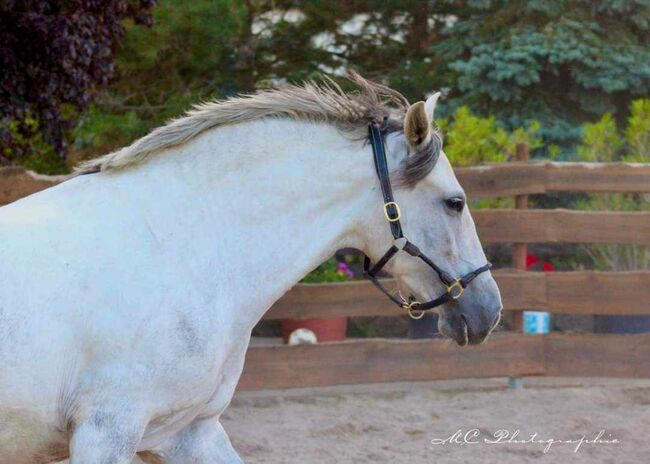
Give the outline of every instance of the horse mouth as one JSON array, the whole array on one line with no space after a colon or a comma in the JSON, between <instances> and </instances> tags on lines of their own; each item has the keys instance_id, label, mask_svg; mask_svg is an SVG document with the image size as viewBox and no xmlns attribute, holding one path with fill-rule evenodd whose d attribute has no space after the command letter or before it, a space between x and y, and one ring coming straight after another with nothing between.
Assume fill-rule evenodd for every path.
<instances>
[{"instance_id":1,"label":"horse mouth","mask_svg":"<svg viewBox=\"0 0 650 464\"><path fill-rule=\"evenodd\" d=\"M461 347L468 345L469 341L468 324L464 315L460 315L459 317L439 317L439 331L442 335L455 341Z\"/></svg>"},{"instance_id":2,"label":"horse mouth","mask_svg":"<svg viewBox=\"0 0 650 464\"><path fill-rule=\"evenodd\" d=\"M463 313L440 317L438 327L441 334L455 341L459 346L476 345L483 343L498 323L500 319L500 310L493 319L491 323L484 325L473 323L467 315Z\"/></svg>"}]
</instances>

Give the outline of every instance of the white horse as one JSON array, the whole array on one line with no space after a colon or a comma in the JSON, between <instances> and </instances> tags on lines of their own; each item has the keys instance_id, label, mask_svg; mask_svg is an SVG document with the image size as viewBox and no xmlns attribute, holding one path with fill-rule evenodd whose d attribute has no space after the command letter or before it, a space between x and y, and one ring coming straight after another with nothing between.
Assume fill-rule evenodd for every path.
<instances>
[{"instance_id":1,"label":"white horse","mask_svg":"<svg viewBox=\"0 0 650 464\"><path fill-rule=\"evenodd\" d=\"M251 330L270 306L307 273L341 247L356 247L376 260L393 241L382 213L382 197L366 137L368 122L381 122L386 130L389 163L406 235L442 267L460 275L486 262L461 188L431 126L436 96L408 111L408 103L396 92L353 75L361 90L346 94L333 84L306 84L203 105L123 149L82 166L77 177L0 209L0 464L45 463L70 457L71 464L129 464L137 453L145 462L173 464L241 462L218 419L232 398L242 368ZM461 344L481 342L495 325L501 310L500 295L490 272L481 274L459 299L439 310L440 330ZM403 252L387 265L403 291L426 301L445 289L432 270Z\"/></svg>"}]
</instances>

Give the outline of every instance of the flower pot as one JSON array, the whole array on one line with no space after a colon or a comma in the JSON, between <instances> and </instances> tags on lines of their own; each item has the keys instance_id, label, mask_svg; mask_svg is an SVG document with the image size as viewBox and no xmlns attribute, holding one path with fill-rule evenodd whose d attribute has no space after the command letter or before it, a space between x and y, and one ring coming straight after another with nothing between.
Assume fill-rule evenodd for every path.
<instances>
[{"instance_id":1,"label":"flower pot","mask_svg":"<svg viewBox=\"0 0 650 464\"><path fill-rule=\"evenodd\" d=\"M345 339L347 327L347 317L340 317L336 318L330 318L308 319L301 320L293 319L284 319L281 321L282 333L284 343L288 342L289 337L293 331L300 328L304 328L310 330L316 335L318 342L322 342L341 341Z\"/></svg>"}]
</instances>

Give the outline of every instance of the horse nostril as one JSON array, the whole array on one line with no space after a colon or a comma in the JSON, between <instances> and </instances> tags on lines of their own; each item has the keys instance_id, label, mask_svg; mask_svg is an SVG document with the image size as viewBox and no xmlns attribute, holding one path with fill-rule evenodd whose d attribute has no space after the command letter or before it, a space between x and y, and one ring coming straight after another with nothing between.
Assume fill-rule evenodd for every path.
<instances>
[{"instance_id":1,"label":"horse nostril","mask_svg":"<svg viewBox=\"0 0 650 464\"><path fill-rule=\"evenodd\" d=\"M487 337L498 322L500 318L500 312L498 312L487 325L483 322L488 322L483 319L477 319L463 313L459 315L466 326L467 336L467 341L473 345L482 343Z\"/></svg>"},{"instance_id":2,"label":"horse nostril","mask_svg":"<svg viewBox=\"0 0 650 464\"><path fill-rule=\"evenodd\" d=\"M463 329L464 333L464 341L465 342L460 345L462 346L466 345L468 342L471 343L471 338L470 325L468 319L465 314L461 313L460 315L461 323L461 328Z\"/></svg>"}]
</instances>

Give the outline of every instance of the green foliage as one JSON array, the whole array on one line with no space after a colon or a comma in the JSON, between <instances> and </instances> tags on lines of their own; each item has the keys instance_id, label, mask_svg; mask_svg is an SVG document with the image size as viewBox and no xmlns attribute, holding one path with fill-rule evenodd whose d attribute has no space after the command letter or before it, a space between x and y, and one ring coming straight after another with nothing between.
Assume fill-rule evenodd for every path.
<instances>
[{"instance_id":1,"label":"green foliage","mask_svg":"<svg viewBox=\"0 0 650 464\"><path fill-rule=\"evenodd\" d=\"M78 115L85 110L92 99L94 87L107 83L114 73L114 54L125 31L122 22L129 19L140 24L150 24L150 10L156 2L152 0L75 0L71 1L29 0L13 1L0 1L0 61L2 68L0 75L0 164L19 162L30 165L30 160L44 170L55 169L50 149L55 150L60 157L65 157L68 134ZM37 121L38 135L34 131L30 118ZM49 159L33 160L34 153ZM47 144L46 151L38 153L43 144Z\"/></svg>"},{"instance_id":2,"label":"green foliage","mask_svg":"<svg viewBox=\"0 0 650 464\"><path fill-rule=\"evenodd\" d=\"M464 106L455 111L452 121L442 120L439 123L444 133L445 145L444 150L451 163L456 166L469 166L489 162L502 162L506 160L507 148L509 144L509 137L505 130L498 126L494 117L482 118L475 116L468 107Z\"/></svg>"},{"instance_id":3,"label":"green foliage","mask_svg":"<svg viewBox=\"0 0 650 464\"><path fill-rule=\"evenodd\" d=\"M21 122L14 120L8 123L5 128L11 136L12 144L8 144L4 147L3 154L10 159L16 158L12 152L14 147L24 146L29 145L31 149L28 154L23 156L22 160L22 165L28 169L45 174L64 174L67 170L64 159L56 153L52 144L45 141L43 137L43 133L39 130L39 120L31 115L26 115Z\"/></svg>"},{"instance_id":4,"label":"green foliage","mask_svg":"<svg viewBox=\"0 0 650 464\"><path fill-rule=\"evenodd\" d=\"M625 134L626 139L630 152L625 157L626 160L632 162L650 162L650 98L635 100L631 106L631 113L628 119Z\"/></svg>"},{"instance_id":5,"label":"green foliage","mask_svg":"<svg viewBox=\"0 0 650 464\"><path fill-rule=\"evenodd\" d=\"M96 104L86 111L75 133L75 157L99 155L125 145L201 100L225 97L242 91L329 74L337 78L345 68L354 68L366 76L395 87L413 101L426 97L424 93L443 88L446 96L437 113L450 119L463 105L472 111L464 133L448 134L447 148L457 164L500 161L497 149L510 154L518 140L537 147L543 138L545 148L536 151L558 159L570 156L581 139L583 122L594 122L608 112L617 126L624 126L631 100L648 95L650 86L650 49L646 44L649 29L650 5L646 0L551 1L455 0L365 0L333 3L320 0L197 0L193 1L161 0L154 12L154 28L145 29L126 22L127 32L116 58L117 80L93 93Z\"/></svg>"},{"instance_id":6,"label":"green foliage","mask_svg":"<svg viewBox=\"0 0 650 464\"><path fill-rule=\"evenodd\" d=\"M630 162L650 162L650 98L634 100L630 107L630 114L622 136L611 114L606 113L596 123L587 123L583 125L582 144L576 148L580 161L603 162L625 161Z\"/></svg>"},{"instance_id":7,"label":"green foliage","mask_svg":"<svg viewBox=\"0 0 650 464\"><path fill-rule=\"evenodd\" d=\"M330 258L315 269L301 280L302 283L316 283L339 282L349 280L350 276L343 272L339 268L339 261L335 258Z\"/></svg>"},{"instance_id":8,"label":"green foliage","mask_svg":"<svg viewBox=\"0 0 650 464\"><path fill-rule=\"evenodd\" d=\"M252 66L247 65L240 49L246 43L245 34L247 29L248 11L244 3L233 0L199 0L188 2L162 0L154 12L154 28L129 27L117 59L120 78L98 95L96 104L89 109L75 131L75 148L81 151L82 156L103 154L125 145L172 118L181 114L192 105L202 100L220 98L238 91L251 90L254 83Z\"/></svg>"},{"instance_id":9,"label":"green foliage","mask_svg":"<svg viewBox=\"0 0 650 464\"><path fill-rule=\"evenodd\" d=\"M510 133L503 129L494 117L481 118L472 113L468 107L462 106L455 111L451 119L441 119L439 124L444 134L445 144L444 150L453 165L461 167L506 161L509 154L513 154L518 143L527 143L533 150L541 145L541 141L537 134L540 129L539 123L534 121L526 128L517 128Z\"/></svg>"},{"instance_id":10,"label":"green foliage","mask_svg":"<svg viewBox=\"0 0 650 464\"><path fill-rule=\"evenodd\" d=\"M625 161L630 162L650 162L650 99L639 99L632 103L627 125L622 136L610 114L606 114L597 122L583 125L583 141L577 151L582 161L603 162ZM583 248L598 270L627 270L650 269L650 247L612 244L614 245L587 245ZM643 211L650 211L650 202L646 196L634 194L593 194L577 203L578 209L589 210Z\"/></svg>"},{"instance_id":11,"label":"green foliage","mask_svg":"<svg viewBox=\"0 0 650 464\"><path fill-rule=\"evenodd\" d=\"M76 134L81 138L76 145L83 156L97 156L127 143L173 116L177 116L197 101L230 95L288 81L299 81L327 73L339 74L344 68L353 67L367 76L394 86L413 99L425 98L423 93L442 86L441 73L428 48L431 41L430 20L438 29L444 21L442 5L417 0L385 1L337 2L335 8L321 0L271 1L200 0L189 2L161 0L155 12L153 29L129 28L117 60L120 79L99 94L98 104L90 110Z\"/></svg>"},{"instance_id":12,"label":"green foliage","mask_svg":"<svg viewBox=\"0 0 650 464\"><path fill-rule=\"evenodd\" d=\"M606 113L600 120L594 123L588 123L583 126L583 135L582 144L577 149L578 156L582 161L599 162L611 162L616 160L623 145L624 141L618 132L618 129L610 113Z\"/></svg>"},{"instance_id":13,"label":"green foliage","mask_svg":"<svg viewBox=\"0 0 650 464\"><path fill-rule=\"evenodd\" d=\"M107 111L96 105L92 105L74 131L75 143L75 148L82 151L87 148L102 147L103 152L110 152L145 134L155 122L140 118L135 110L117 111L113 112Z\"/></svg>"},{"instance_id":14,"label":"green foliage","mask_svg":"<svg viewBox=\"0 0 650 464\"><path fill-rule=\"evenodd\" d=\"M647 95L650 87L650 47L646 46L649 30L650 3L646 1L623 0L614 2L608 0L582 1L471 1L456 10L458 20L445 29L443 39L433 46L435 53L453 71L450 104L451 108L466 104L481 115L493 115L508 128L524 126L534 119L542 122L541 134L547 143L553 143L566 149L579 141L581 123L594 119L608 111L621 123L633 98Z\"/></svg>"}]
</instances>

